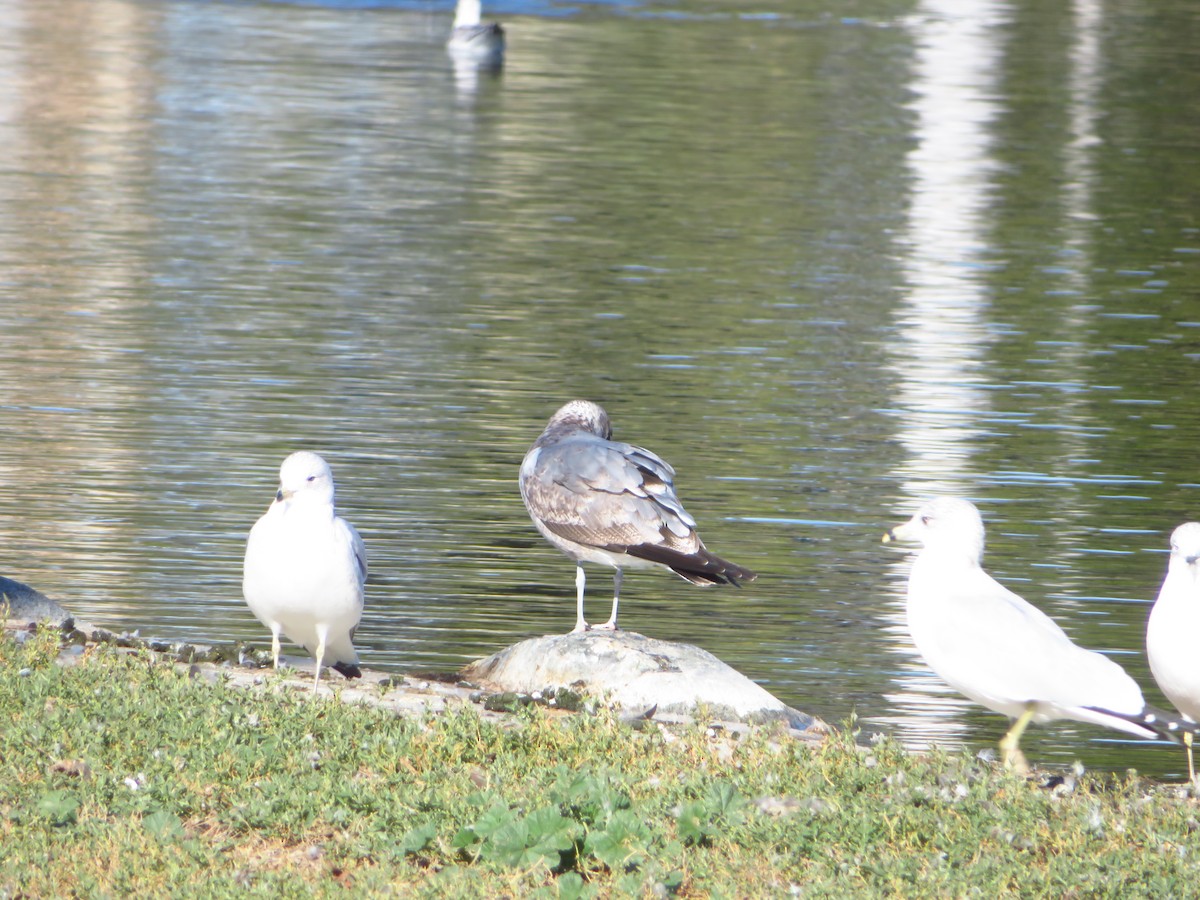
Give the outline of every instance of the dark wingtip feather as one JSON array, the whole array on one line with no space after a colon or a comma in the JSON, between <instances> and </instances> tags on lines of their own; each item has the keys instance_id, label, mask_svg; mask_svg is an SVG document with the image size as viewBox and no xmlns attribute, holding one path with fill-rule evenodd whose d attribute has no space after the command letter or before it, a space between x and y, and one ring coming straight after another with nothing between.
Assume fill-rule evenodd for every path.
<instances>
[{"instance_id":1,"label":"dark wingtip feather","mask_svg":"<svg viewBox=\"0 0 1200 900\"><path fill-rule=\"evenodd\" d=\"M660 545L644 544L624 548L624 552L631 556L663 565L690 582L701 586L722 585L726 584L738 586L740 581L752 581L757 578L757 573L716 556L703 549L696 554L686 554Z\"/></svg>"}]
</instances>

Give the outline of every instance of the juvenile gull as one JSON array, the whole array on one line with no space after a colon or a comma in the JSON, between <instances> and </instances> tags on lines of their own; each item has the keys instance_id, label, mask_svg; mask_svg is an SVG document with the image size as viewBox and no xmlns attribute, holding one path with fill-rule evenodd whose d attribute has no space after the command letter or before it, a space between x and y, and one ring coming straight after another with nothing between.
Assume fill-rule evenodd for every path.
<instances>
[{"instance_id":1,"label":"juvenile gull","mask_svg":"<svg viewBox=\"0 0 1200 900\"><path fill-rule=\"evenodd\" d=\"M520 492L533 522L550 543L576 561L577 621L572 633L589 630L583 611L585 578L583 562L599 563L615 567L613 607L609 620L596 628L617 631L617 612L623 568L664 566L692 583L703 586L755 580L756 573L715 556L707 550L697 534L695 521L683 508L673 488L674 468L648 450L611 440L611 426L606 412L594 402L575 400L560 407L526 455L520 470Z\"/></svg>"},{"instance_id":2,"label":"juvenile gull","mask_svg":"<svg viewBox=\"0 0 1200 900\"><path fill-rule=\"evenodd\" d=\"M505 45L504 30L498 23L481 23L481 0L458 0L454 22L447 46L450 53L456 59L473 62L480 66L498 67L502 64Z\"/></svg>"},{"instance_id":3,"label":"juvenile gull","mask_svg":"<svg viewBox=\"0 0 1200 900\"><path fill-rule=\"evenodd\" d=\"M1200 653L1196 647L1200 636L1200 523L1188 522L1177 527L1171 537L1170 555L1167 572L1149 618L1146 639L1147 654L1152 673L1164 695L1190 722L1200 721ZM1196 783L1191 734L1184 734L1188 763L1189 780Z\"/></svg>"},{"instance_id":4,"label":"juvenile gull","mask_svg":"<svg viewBox=\"0 0 1200 900\"><path fill-rule=\"evenodd\" d=\"M981 567L984 544L984 527L977 507L963 499L941 498L925 503L908 522L889 531L883 541L903 538L921 541L924 546L913 563L908 585L906 613L909 633L927 664L949 685L977 703L1017 720L999 744L1005 764L1025 769L1018 742L1027 724L1063 718L1102 725L1144 738L1165 737L1178 741L1186 724L1146 707L1140 688L1118 664L1103 655L1077 646L1051 618L991 578Z\"/></svg>"},{"instance_id":5,"label":"juvenile gull","mask_svg":"<svg viewBox=\"0 0 1200 900\"><path fill-rule=\"evenodd\" d=\"M249 535L244 564L243 592L246 602L258 619L272 631L272 663L278 669L281 633L315 657L314 692L318 687L323 663L349 678L359 677L358 657L351 640L362 616L367 565L365 547L355 528L334 513L334 482L328 464L316 453L301 451L289 455L280 467L280 486L272 505L253 527Z\"/></svg>"}]
</instances>

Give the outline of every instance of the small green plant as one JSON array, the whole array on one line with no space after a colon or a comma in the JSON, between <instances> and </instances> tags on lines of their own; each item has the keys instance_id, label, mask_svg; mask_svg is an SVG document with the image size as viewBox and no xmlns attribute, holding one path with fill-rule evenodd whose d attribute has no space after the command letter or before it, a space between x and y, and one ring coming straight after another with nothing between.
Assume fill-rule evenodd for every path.
<instances>
[{"instance_id":1,"label":"small green plant","mask_svg":"<svg viewBox=\"0 0 1200 900\"><path fill-rule=\"evenodd\" d=\"M398 842L396 849L402 854L417 854L427 849L434 841L437 835L436 826L427 823L406 831Z\"/></svg>"},{"instance_id":2,"label":"small green plant","mask_svg":"<svg viewBox=\"0 0 1200 900\"><path fill-rule=\"evenodd\" d=\"M744 818L745 799L740 796L734 785L728 782L717 782L708 786L704 796L700 799L685 803L681 806L677 817L680 837L688 843L705 846L733 826L740 824Z\"/></svg>"},{"instance_id":3,"label":"small green plant","mask_svg":"<svg viewBox=\"0 0 1200 900\"><path fill-rule=\"evenodd\" d=\"M631 871L643 865L652 842L653 836L651 829L629 809L618 809L611 812L598 826L588 831L584 846L584 852L593 857L613 872Z\"/></svg>"},{"instance_id":4,"label":"small green plant","mask_svg":"<svg viewBox=\"0 0 1200 900\"><path fill-rule=\"evenodd\" d=\"M454 838L451 845L462 851L473 861L481 860L509 867L527 868L541 866L554 871L562 868L564 858L574 850L576 837L579 832L578 823L564 817L554 807L543 807L524 815L498 802L473 824L461 830Z\"/></svg>"},{"instance_id":5,"label":"small green plant","mask_svg":"<svg viewBox=\"0 0 1200 900\"><path fill-rule=\"evenodd\" d=\"M160 841L170 841L183 838L186 834L181 821L177 815L165 810L158 810L144 817L142 823L146 831Z\"/></svg>"},{"instance_id":6,"label":"small green plant","mask_svg":"<svg viewBox=\"0 0 1200 900\"><path fill-rule=\"evenodd\" d=\"M77 814L81 804L80 798L73 793L65 790L53 790L44 794L37 804L37 809L53 827L61 827L75 823L77 819Z\"/></svg>"}]
</instances>

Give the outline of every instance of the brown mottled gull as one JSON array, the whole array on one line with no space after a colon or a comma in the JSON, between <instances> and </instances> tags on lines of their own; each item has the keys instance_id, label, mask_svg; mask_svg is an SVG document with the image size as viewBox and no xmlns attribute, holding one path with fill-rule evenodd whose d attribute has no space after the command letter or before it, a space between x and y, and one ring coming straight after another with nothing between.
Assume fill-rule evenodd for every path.
<instances>
[{"instance_id":1,"label":"brown mottled gull","mask_svg":"<svg viewBox=\"0 0 1200 900\"><path fill-rule=\"evenodd\" d=\"M623 568L664 566L688 581L703 586L755 580L756 573L717 557L706 549L696 531L696 523L681 505L673 486L674 469L654 453L629 444L612 441L609 417L598 404L577 399L560 407L525 457L520 470L520 492L536 528L556 547L576 561L577 620L573 633L590 629L583 615L584 561L615 567L612 615L599 629L617 630L617 612Z\"/></svg>"}]
</instances>

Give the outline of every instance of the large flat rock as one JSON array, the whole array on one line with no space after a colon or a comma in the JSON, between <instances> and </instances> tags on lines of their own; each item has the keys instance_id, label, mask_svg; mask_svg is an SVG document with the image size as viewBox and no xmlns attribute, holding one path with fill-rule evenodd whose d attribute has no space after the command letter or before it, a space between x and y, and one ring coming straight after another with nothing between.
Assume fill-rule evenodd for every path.
<instances>
[{"instance_id":1,"label":"large flat rock","mask_svg":"<svg viewBox=\"0 0 1200 900\"><path fill-rule=\"evenodd\" d=\"M0 620L20 625L35 623L66 629L73 627L73 619L70 613L62 606L26 584L0 575Z\"/></svg>"},{"instance_id":2,"label":"large flat rock","mask_svg":"<svg viewBox=\"0 0 1200 900\"><path fill-rule=\"evenodd\" d=\"M529 692L565 687L603 698L633 712L657 706L657 712L694 716L699 712L718 720L755 723L780 721L800 731L825 730L823 722L787 706L767 691L708 652L696 646L653 639L634 632L595 631L531 638L463 668L461 676L491 690Z\"/></svg>"}]
</instances>

